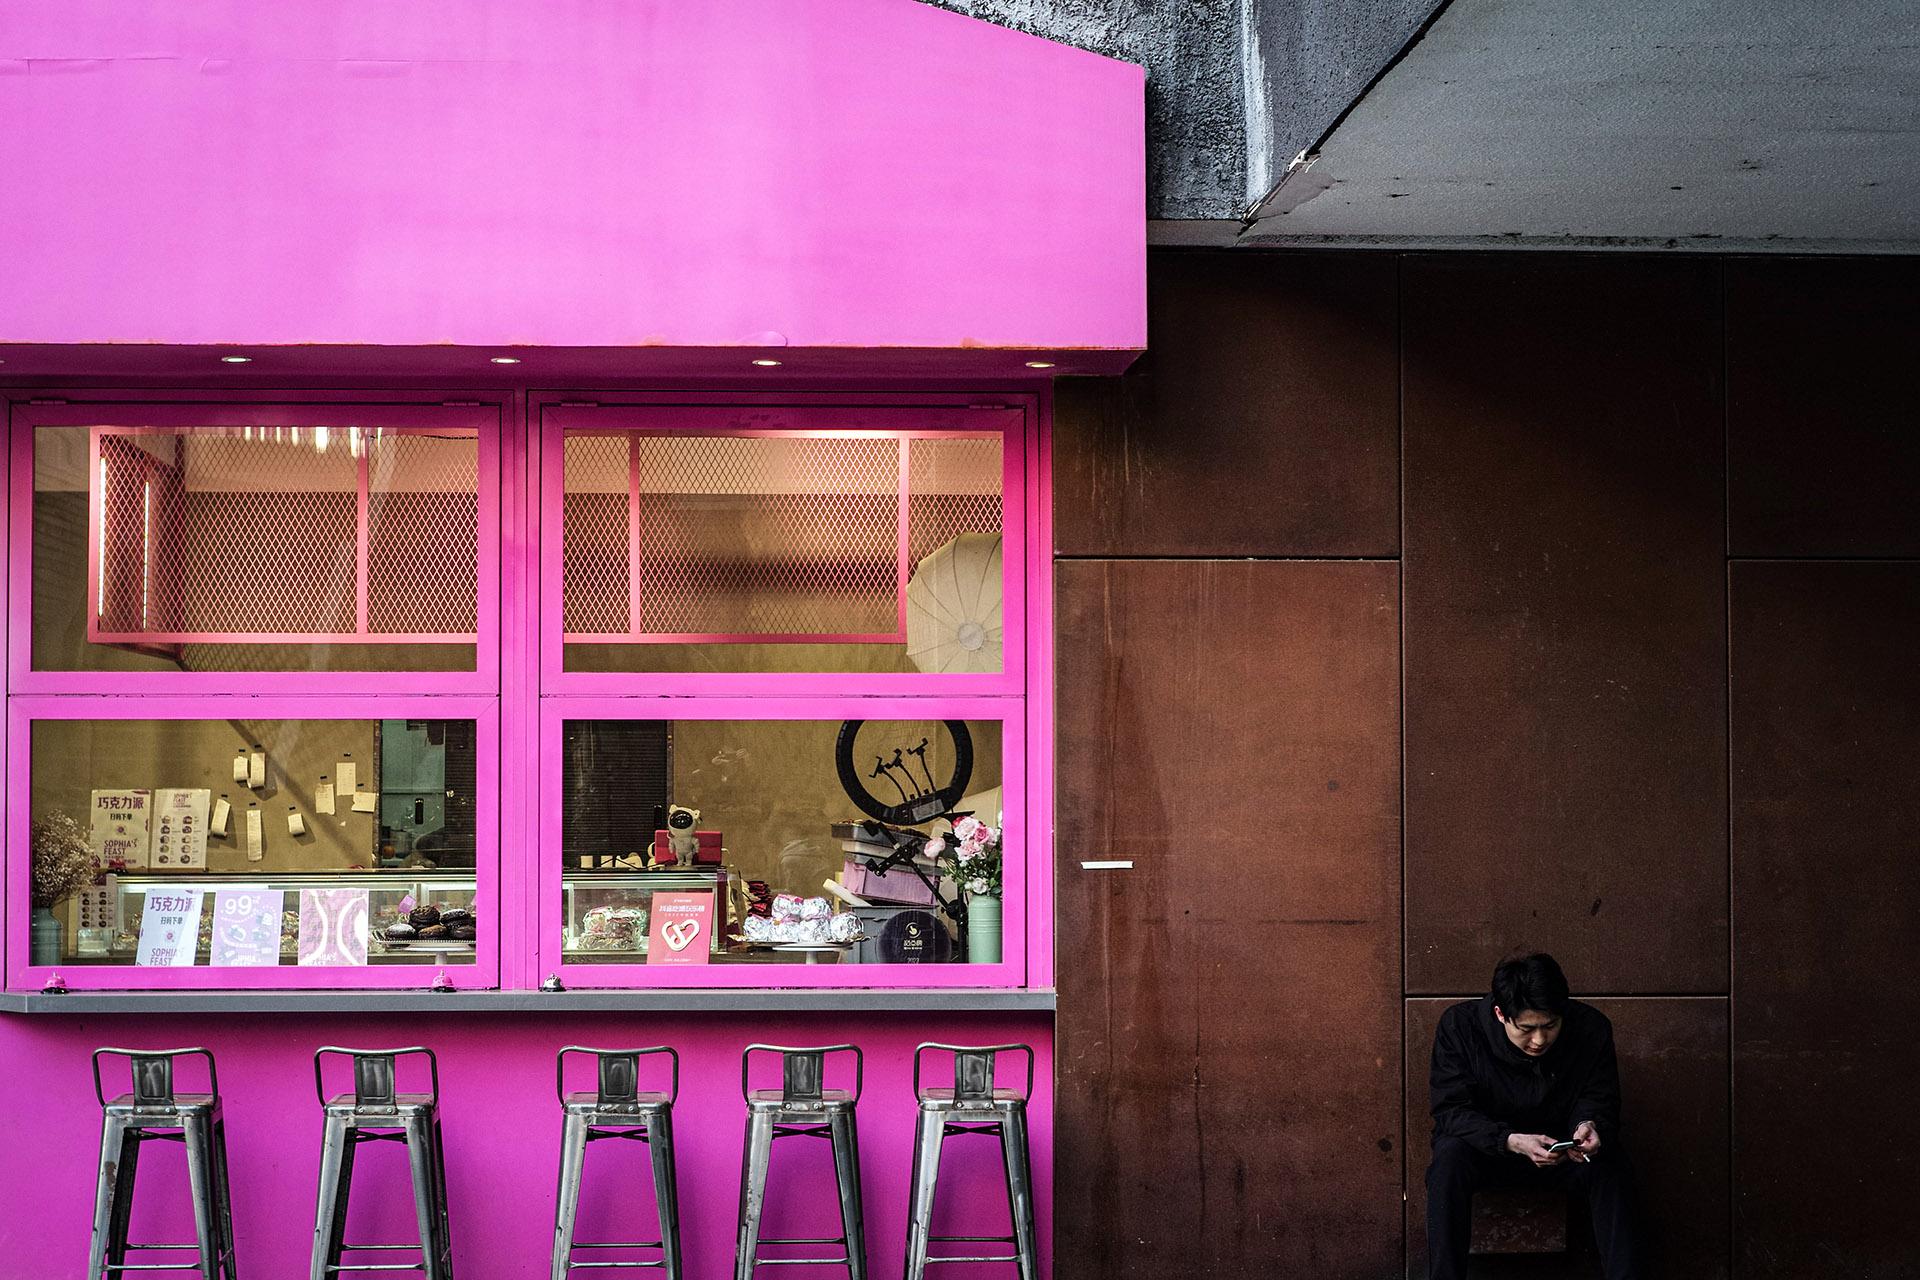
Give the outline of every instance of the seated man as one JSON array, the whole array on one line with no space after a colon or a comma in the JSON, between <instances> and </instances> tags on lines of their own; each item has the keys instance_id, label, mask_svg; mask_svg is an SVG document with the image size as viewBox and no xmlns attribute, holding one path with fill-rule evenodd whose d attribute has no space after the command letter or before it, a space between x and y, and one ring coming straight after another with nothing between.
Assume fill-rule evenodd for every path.
<instances>
[{"instance_id":1,"label":"seated man","mask_svg":"<svg viewBox=\"0 0 1920 1280\"><path fill-rule=\"evenodd\" d=\"M1552 957L1535 953L1499 964L1489 996L1449 1008L1441 1018L1432 1052L1430 1094L1434 1127L1431 1164L1427 1173L1429 1274L1435 1280L1457 1280L1465 1275L1470 1239L1472 1196L1477 1189L1497 1187L1555 1187L1577 1192L1587 1201L1607 1280L1640 1280L1646 1273L1631 1198L1630 1171L1620 1139L1620 1090L1610 1019L1593 1007L1570 999L1567 981ZM1552 1152L1553 1143L1570 1140L1577 1145Z\"/></svg>"}]
</instances>

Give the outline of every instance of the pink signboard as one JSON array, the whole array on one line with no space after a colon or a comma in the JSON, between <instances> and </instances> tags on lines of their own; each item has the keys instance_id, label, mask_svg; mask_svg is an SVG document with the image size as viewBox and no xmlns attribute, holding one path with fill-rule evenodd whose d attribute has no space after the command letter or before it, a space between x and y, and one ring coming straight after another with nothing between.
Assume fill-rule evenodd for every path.
<instances>
[{"instance_id":1,"label":"pink signboard","mask_svg":"<svg viewBox=\"0 0 1920 1280\"><path fill-rule=\"evenodd\" d=\"M1145 94L1142 68L904 0L814 0L789 5L687 0L553 6L479 0L453 7L348 0L260 5L154 4L144 0L14 0L0 19L0 154L20 180L0 194L1 342L545 347L1140 350L1145 344Z\"/></svg>"},{"instance_id":2,"label":"pink signboard","mask_svg":"<svg viewBox=\"0 0 1920 1280\"><path fill-rule=\"evenodd\" d=\"M657 893L652 896L648 948L648 963L656 965L695 965L708 963L712 944L713 894L706 892Z\"/></svg>"}]
</instances>

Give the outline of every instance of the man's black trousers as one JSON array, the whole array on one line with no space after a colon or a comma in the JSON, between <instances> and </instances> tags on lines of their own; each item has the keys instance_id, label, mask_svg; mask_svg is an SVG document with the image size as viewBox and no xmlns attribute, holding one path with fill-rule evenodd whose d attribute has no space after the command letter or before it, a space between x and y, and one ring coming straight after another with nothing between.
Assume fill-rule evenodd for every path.
<instances>
[{"instance_id":1,"label":"man's black trousers","mask_svg":"<svg viewBox=\"0 0 1920 1280\"><path fill-rule=\"evenodd\" d=\"M1592 1163L1568 1162L1542 1169L1516 1154L1488 1155L1453 1137L1437 1137L1427 1175L1428 1274L1431 1280L1463 1280L1469 1252L1473 1193L1477 1190L1499 1188L1560 1188L1583 1197L1589 1207L1605 1280L1645 1280L1644 1241L1635 1213L1630 1165L1622 1148L1604 1147Z\"/></svg>"}]
</instances>

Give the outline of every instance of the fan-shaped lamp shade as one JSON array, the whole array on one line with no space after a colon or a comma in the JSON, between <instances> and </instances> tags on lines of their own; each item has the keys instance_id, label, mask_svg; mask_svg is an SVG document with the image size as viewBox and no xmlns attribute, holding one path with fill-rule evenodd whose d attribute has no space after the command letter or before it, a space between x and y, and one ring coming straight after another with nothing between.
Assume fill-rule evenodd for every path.
<instances>
[{"instance_id":1,"label":"fan-shaped lamp shade","mask_svg":"<svg viewBox=\"0 0 1920 1280\"><path fill-rule=\"evenodd\" d=\"M1002 535L998 533L963 533L928 554L917 566L907 588L907 656L920 671L932 673L986 673L1002 671L1003 602Z\"/></svg>"}]
</instances>

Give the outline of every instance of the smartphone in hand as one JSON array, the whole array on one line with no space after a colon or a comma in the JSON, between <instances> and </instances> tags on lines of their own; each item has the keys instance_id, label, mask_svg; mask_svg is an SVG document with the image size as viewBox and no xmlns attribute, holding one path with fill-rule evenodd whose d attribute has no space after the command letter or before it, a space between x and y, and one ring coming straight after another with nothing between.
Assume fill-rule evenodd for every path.
<instances>
[{"instance_id":1,"label":"smartphone in hand","mask_svg":"<svg viewBox=\"0 0 1920 1280\"><path fill-rule=\"evenodd\" d=\"M1577 1148L1580 1144L1577 1140L1556 1141L1548 1147L1548 1154L1555 1154Z\"/></svg>"}]
</instances>

